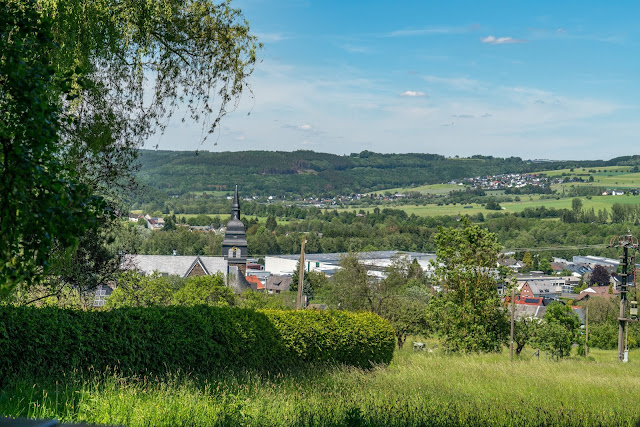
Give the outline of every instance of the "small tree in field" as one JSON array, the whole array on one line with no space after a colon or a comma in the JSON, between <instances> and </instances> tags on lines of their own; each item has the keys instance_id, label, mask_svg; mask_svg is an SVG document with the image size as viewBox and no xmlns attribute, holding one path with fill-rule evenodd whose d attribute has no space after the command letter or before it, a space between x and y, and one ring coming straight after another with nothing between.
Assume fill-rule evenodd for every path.
<instances>
[{"instance_id":1,"label":"small tree in field","mask_svg":"<svg viewBox=\"0 0 640 427\"><path fill-rule=\"evenodd\" d=\"M543 318L544 322L537 328L535 340L539 348L549 352L556 358L561 358L569 355L571 351L571 346L576 338L579 327L579 321L578 317L572 310L570 306L557 302L552 302L547 308L547 310Z\"/></svg>"},{"instance_id":2,"label":"small tree in field","mask_svg":"<svg viewBox=\"0 0 640 427\"><path fill-rule=\"evenodd\" d=\"M350 254L342 259L341 268L333 277L329 286L327 297L335 304L342 309L359 311L363 310L373 312L390 321L395 331L398 347L401 349L409 334L425 333L427 321L426 314L427 302L430 296L425 284L423 273L418 263L412 263L405 257L400 257L393 259L391 264L385 269L386 277L382 279L375 278L369 274L366 266L359 260L355 254Z\"/></svg>"},{"instance_id":3,"label":"small tree in field","mask_svg":"<svg viewBox=\"0 0 640 427\"><path fill-rule=\"evenodd\" d=\"M472 225L468 219L464 218L462 228L441 228L435 237L437 260L435 264L434 278L442 287L442 293L431 299L429 304L430 314L442 337L446 348L453 351L475 352L498 351L507 338L508 324L505 311L501 308L501 300L497 292L497 284L506 281L508 273L507 268L498 268L497 263L500 247L496 235L476 225Z\"/></svg>"}]
</instances>

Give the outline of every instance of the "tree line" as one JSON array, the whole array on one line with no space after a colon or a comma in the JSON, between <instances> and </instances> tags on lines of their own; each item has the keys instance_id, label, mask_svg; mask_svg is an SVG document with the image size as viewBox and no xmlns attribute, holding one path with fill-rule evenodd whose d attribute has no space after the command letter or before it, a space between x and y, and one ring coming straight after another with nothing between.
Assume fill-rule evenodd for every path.
<instances>
[{"instance_id":1,"label":"tree line","mask_svg":"<svg viewBox=\"0 0 640 427\"><path fill-rule=\"evenodd\" d=\"M241 152L175 152L142 150L139 156L140 167L137 177L143 183L169 196L181 196L209 191L225 191L230 193L236 183L242 183L243 193L251 196L322 197L381 191L391 188L416 186L446 182L454 179L510 173L530 173L544 170L574 167L600 167L638 162L637 158L618 158L607 161L565 161L538 163L523 160L517 157L499 158L488 156L474 156L470 158L448 158L434 154L383 154L366 151L343 156L304 150L291 152L249 151ZM145 195L131 195L133 201L139 204ZM532 188L519 191L537 192L541 190Z\"/></svg>"}]
</instances>

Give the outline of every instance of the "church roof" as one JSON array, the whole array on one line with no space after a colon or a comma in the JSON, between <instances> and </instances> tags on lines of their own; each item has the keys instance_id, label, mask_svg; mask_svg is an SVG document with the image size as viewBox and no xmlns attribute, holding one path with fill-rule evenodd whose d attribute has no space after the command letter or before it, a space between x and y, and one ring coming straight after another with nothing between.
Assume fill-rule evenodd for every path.
<instances>
[{"instance_id":1,"label":"church roof","mask_svg":"<svg viewBox=\"0 0 640 427\"><path fill-rule=\"evenodd\" d=\"M227 223L225 235L223 242L223 246L247 246L245 227L240 218L240 206L238 194L238 186L236 183L230 221Z\"/></svg>"},{"instance_id":2,"label":"church roof","mask_svg":"<svg viewBox=\"0 0 640 427\"><path fill-rule=\"evenodd\" d=\"M123 263L124 268L137 270L145 274L151 274L156 271L162 274L175 275L186 277L199 261L207 274L215 274L219 272L226 274L227 266L227 262L221 257L199 256L146 255L127 255Z\"/></svg>"}]
</instances>

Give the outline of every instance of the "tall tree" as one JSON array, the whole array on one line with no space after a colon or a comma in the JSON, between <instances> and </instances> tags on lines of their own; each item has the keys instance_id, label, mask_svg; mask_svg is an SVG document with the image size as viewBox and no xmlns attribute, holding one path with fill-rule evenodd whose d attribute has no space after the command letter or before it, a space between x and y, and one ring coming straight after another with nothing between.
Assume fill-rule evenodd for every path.
<instances>
[{"instance_id":1,"label":"tall tree","mask_svg":"<svg viewBox=\"0 0 640 427\"><path fill-rule=\"evenodd\" d=\"M56 75L54 67L49 65L48 54L57 49L51 30L53 21L40 15L34 2L9 0L0 4L0 110L3 116L0 122L0 236L0 297L7 297L18 283L31 284L40 281L51 265L50 256L55 247L73 248L84 231L95 226L103 204L78 177L74 169L64 162L59 143L63 125L72 120L72 116L64 114L63 103L71 101L72 83L69 75Z\"/></svg>"},{"instance_id":2,"label":"tall tree","mask_svg":"<svg viewBox=\"0 0 640 427\"><path fill-rule=\"evenodd\" d=\"M508 269L496 267L501 248L496 235L471 223L467 218L463 218L462 228L439 228L439 232L435 237L437 261L434 265L434 280L442 286L442 293L429 301L430 313L448 349L454 351L498 351L507 338L508 324L497 290L497 285L502 282L507 282Z\"/></svg>"},{"instance_id":3,"label":"tall tree","mask_svg":"<svg viewBox=\"0 0 640 427\"><path fill-rule=\"evenodd\" d=\"M265 225L267 229L268 230L272 232L276 229L277 225L277 222L275 216L271 215L269 215L266 221L266 223Z\"/></svg>"},{"instance_id":4,"label":"tall tree","mask_svg":"<svg viewBox=\"0 0 640 427\"><path fill-rule=\"evenodd\" d=\"M180 110L182 118L202 123L204 134L212 132L246 86L246 78L252 71L258 45L240 11L232 8L229 2L216 5L207 0L168 0L160 2L101 0L6 0L0 7L0 107L6 114L0 127L1 154L0 223L3 238L0 244L0 288L6 296L17 284L37 283L47 271L59 277L60 272L52 271L49 259L53 247L60 248L60 256L74 257L86 230L113 223L103 220L118 214L117 198L123 188L129 188L137 149L155 131L164 130L171 116Z\"/></svg>"}]
</instances>

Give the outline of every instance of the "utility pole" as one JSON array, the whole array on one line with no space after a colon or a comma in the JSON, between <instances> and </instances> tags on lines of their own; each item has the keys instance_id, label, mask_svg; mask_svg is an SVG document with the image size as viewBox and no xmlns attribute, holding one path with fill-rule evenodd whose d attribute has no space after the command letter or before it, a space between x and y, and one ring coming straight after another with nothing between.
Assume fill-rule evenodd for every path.
<instances>
[{"instance_id":1,"label":"utility pole","mask_svg":"<svg viewBox=\"0 0 640 427\"><path fill-rule=\"evenodd\" d=\"M585 310L585 357L589 356L588 355L588 341L589 335L588 316L588 305Z\"/></svg>"},{"instance_id":2,"label":"utility pole","mask_svg":"<svg viewBox=\"0 0 640 427\"><path fill-rule=\"evenodd\" d=\"M629 250L630 248L635 251L638 247L638 239L632 235L629 230L627 235L614 237L611 241L610 247L623 247L622 266L622 272L620 275L621 282L620 289L620 307L619 316L618 353L618 359L623 362L628 362L628 352L625 348L625 336L629 318L626 318L626 311L628 284Z\"/></svg>"},{"instance_id":3,"label":"utility pole","mask_svg":"<svg viewBox=\"0 0 640 427\"><path fill-rule=\"evenodd\" d=\"M303 236L301 244L301 254L299 262L299 269L298 286L296 302L296 307L299 311L302 307L302 294L304 281L304 277L305 265L304 267L305 259L305 250L306 236Z\"/></svg>"},{"instance_id":4,"label":"utility pole","mask_svg":"<svg viewBox=\"0 0 640 427\"><path fill-rule=\"evenodd\" d=\"M515 287L512 288L511 303L511 318L510 345L510 360L513 361L514 345L514 322L515 300Z\"/></svg>"}]
</instances>

